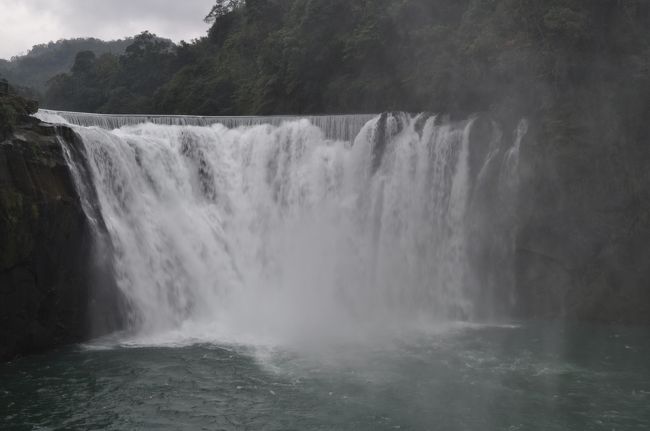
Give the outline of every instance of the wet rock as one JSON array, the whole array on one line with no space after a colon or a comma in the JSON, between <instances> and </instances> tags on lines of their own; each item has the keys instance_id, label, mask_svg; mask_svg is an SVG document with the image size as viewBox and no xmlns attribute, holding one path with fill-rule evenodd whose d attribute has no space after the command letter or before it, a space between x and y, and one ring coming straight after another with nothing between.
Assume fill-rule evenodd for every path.
<instances>
[{"instance_id":1,"label":"wet rock","mask_svg":"<svg viewBox=\"0 0 650 431\"><path fill-rule=\"evenodd\" d=\"M597 133L589 122L587 127L568 133L557 126L550 131L537 130L522 147L521 170L521 187L517 203L518 230L515 242L515 271L517 299L516 312L520 317L599 321L609 323L650 324L650 237L650 176L647 172L650 155L644 140L629 140L616 146L616 140L626 140L626 135L614 124L609 126L612 130L611 135ZM573 119L569 124L573 127L580 123Z\"/></svg>"},{"instance_id":2,"label":"wet rock","mask_svg":"<svg viewBox=\"0 0 650 431\"><path fill-rule=\"evenodd\" d=\"M94 236L83 210L70 173L64 158L60 139L72 146L78 143L72 130L63 126L53 126L31 119L18 124L0 143L0 359L7 359L16 355L36 352L64 344L81 341L92 335L112 329L119 325L115 290L110 280L96 280L96 254ZM103 320L102 328L94 324L95 319ZM100 307L97 303L98 299L104 302Z\"/></svg>"}]
</instances>

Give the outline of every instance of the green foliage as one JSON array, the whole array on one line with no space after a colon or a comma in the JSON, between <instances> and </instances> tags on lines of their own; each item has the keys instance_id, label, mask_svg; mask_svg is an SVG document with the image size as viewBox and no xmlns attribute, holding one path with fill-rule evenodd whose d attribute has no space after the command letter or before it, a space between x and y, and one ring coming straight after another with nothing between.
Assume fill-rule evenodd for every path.
<instances>
[{"instance_id":1,"label":"green foliage","mask_svg":"<svg viewBox=\"0 0 650 431\"><path fill-rule=\"evenodd\" d=\"M238 7L243 3L241 0L217 0L216 3L204 19L205 22L209 23L213 23L222 17L228 14Z\"/></svg>"},{"instance_id":2,"label":"green foliage","mask_svg":"<svg viewBox=\"0 0 650 431\"><path fill-rule=\"evenodd\" d=\"M139 35L120 57L78 58L70 73L51 79L46 104L51 107L106 112L139 112L225 115L342 112L376 112L388 110L435 111L459 115L489 110L504 118L542 114L562 105L577 110L601 103L599 97L611 97L607 102L624 109L643 109L649 99L650 7L646 1L514 0L218 0L205 19L213 24L206 38L177 46L147 33Z\"/></svg>"},{"instance_id":3,"label":"green foliage","mask_svg":"<svg viewBox=\"0 0 650 431\"><path fill-rule=\"evenodd\" d=\"M77 53L81 51L92 51L99 56L105 53L121 54L128 45L132 43L132 39L126 39L106 42L93 38L79 38L75 39L67 39L34 46L29 52L23 55L13 57L10 61L0 60L0 73L12 82L15 86L30 87L35 94L45 93L48 79L58 74L66 72L72 67Z\"/></svg>"},{"instance_id":4,"label":"green foliage","mask_svg":"<svg viewBox=\"0 0 650 431\"><path fill-rule=\"evenodd\" d=\"M111 53L105 53L98 58L93 51L82 51L77 54L70 73L57 75L50 79L45 97L45 103L50 108L91 112L111 112L134 113L155 112L157 108L153 104L153 96L158 88L169 81L173 74L178 68L179 59L183 58L177 53L181 50L187 51L187 43L179 48L169 40L160 38L148 32L144 32L134 38L132 42L119 57Z\"/></svg>"},{"instance_id":5,"label":"green foliage","mask_svg":"<svg viewBox=\"0 0 650 431\"><path fill-rule=\"evenodd\" d=\"M8 94L0 94L0 138L5 134L11 131L14 125L26 116L33 114L38 110L38 103L32 100L26 99L16 94L14 89L10 87Z\"/></svg>"}]
</instances>

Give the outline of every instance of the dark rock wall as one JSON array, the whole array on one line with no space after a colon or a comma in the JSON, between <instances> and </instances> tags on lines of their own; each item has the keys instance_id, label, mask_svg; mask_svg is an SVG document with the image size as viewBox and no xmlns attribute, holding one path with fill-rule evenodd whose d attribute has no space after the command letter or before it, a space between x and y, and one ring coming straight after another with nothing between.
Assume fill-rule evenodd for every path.
<instances>
[{"instance_id":1,"label":"dark rock wall","mask_svg":"<svg viewBox=\"0 0 650 431\"><path fill-rule=\"evenodd\" d=\"M615 114L585 110L583 114L555 112L530 117L528 132L521 143L515 185L502 182L506 152L515 141L514 132L521 117L505 118L483 113L475 118L470 135L470 176L474 181L468 216L469 287L477 292L475 317L480 320L500 320L513 317L524 319L558 319L630 324L650 324L650 144L650 127L639 125L636 134L630 120ZM479 169L482 177L476 180Z\"/></svg>"},{"instance_id":2,"label":"dark rock wall","mask_svg":"<svg viewBox=\"0 0 650 431\"><path fill-rule=\"evenodd\" d=\"M77 137L72 130L62 126L54 126L32 120L19 125L0 142L0 359L7 359L16 355L41 351L55 346L83 340L92 335L110 330L118 325L115 292L109 293L111 281L97 279L97 252L94 235L85 216L69 170L64 159L60 139L72 146L78 145Z\"/></svg>"},{"instance_id":3,"label":"dark rock wall","mask_svg":"<svg viewBox=\"0 0 650 431\"><path fill-rule=\"evenodd\" d=\"M520 173L522 182L518 198L518 214L514 269L517 296L516 313L523 318L555 318L609 322L650 324L650 168L650 152L645 138L631 135L628 129L624 129L610 116L584 122L585 126L581 128L581 119L548 122L538 121L522 147Z\"/></svg>"}]
</instances>

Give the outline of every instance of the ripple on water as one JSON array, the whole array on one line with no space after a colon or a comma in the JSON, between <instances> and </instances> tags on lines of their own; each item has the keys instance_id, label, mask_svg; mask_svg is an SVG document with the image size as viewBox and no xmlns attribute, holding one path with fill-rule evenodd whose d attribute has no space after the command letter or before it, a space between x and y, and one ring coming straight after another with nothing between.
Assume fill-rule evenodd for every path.
<instances>
[{"instance_id":1,"label":"ripple on water","mask_svg":"<svg viewBox=\"0 0 650 431\"><path fill-rule=\"evenodd\" d=\"M650 352L644 330L618 329L619 337L611 337L611 330L603 327L564 327L561 332L554 325L532 324L512 327L472 326L434 334L419 333L379 343L314 346L283 346L228 344L199 344L180 347L160 346L121 346L119 342L105 340L45 355L28 357L0 366L0 401L3 429L42 429L253 429L430 430L641 430L650 426Z\"/></svg>"}]
</instances>

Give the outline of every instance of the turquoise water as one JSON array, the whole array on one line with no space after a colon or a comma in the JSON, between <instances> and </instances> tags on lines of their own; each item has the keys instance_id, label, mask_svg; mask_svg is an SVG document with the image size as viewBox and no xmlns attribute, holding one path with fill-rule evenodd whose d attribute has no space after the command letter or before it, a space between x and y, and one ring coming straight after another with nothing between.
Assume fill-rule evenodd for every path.
<instances>
[{"instance_id":1,"label":"turquoise water","mask_svg":"<svg viewBox=\"0 0 650 431\"><path fill-rule=\"evenodd\" d=\"M650 333L648 329L584 325L574 326L534 323L516 326L459 327L443 331L422 332L351 344L334 344L293 347L264 347L205 344L180 347L107 347L106 342L69 348L0 365L0 430L179 430L608 430L650 430Z\"/></svg>"}]
</instances>

